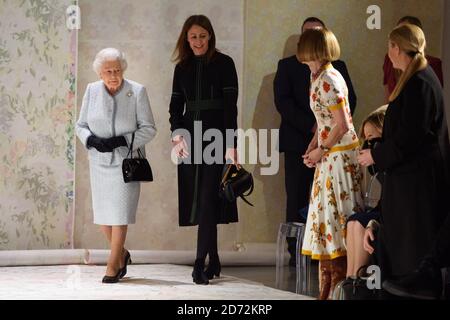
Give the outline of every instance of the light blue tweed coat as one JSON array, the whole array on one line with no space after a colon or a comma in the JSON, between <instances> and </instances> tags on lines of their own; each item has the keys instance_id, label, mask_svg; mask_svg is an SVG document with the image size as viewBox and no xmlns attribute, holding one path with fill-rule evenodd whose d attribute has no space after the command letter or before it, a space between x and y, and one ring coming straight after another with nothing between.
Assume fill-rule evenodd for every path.
<instances>
[{"instance_id":1,"label":"light blue tweed coat","mask_svg":"<svg viewBox=\"0 0 450 320\"><path fill-rule=\"evenodd\" d=\"M145 87L140 84L124 78L122 87L116 95L110 96L102 80L88 84L83 100L78 122L76 124L76 134L85 147L87 138L93 134L101 138L109 138L115 136L125 136L128 146L118 147L113 152L105 153L98 152L95 148L89 148L88 153L90 168L90 175L94 217L94 223L102 225L126 225L135 223L135 219L140 190L140 182L124 183L121 168L122 161L127 155L134 131L135 137L133 148L135 152L139 147L145 156L145 145L152 140L156 133L156 129L153 116Z\"/></svg>"},{"instance_id":2,"label":"light blue tweed coat","mask_svg":"<svg viewBox=\"0 0 450 320\"><path fill-rule=\"evenodd\" d=\"M93 134L101 138L106 138L123 135L130 146L133 131L135 133L134 150L141 149L145 155L145 149L144 145L151 141L156 133L156 129L152 112L145 87L134 81L123 79L123 86L115 96L111 96L106 89L103 81L99 81L88 84L84 97L80 113L79 119L76 125L76 134L85 147L86 143L88 137ZM89 148L89 161L104 164L121 164L128 151L128 147L120 147L115 149L113 153L100 153L94 148Z\"/></svg>"}]
</instances>

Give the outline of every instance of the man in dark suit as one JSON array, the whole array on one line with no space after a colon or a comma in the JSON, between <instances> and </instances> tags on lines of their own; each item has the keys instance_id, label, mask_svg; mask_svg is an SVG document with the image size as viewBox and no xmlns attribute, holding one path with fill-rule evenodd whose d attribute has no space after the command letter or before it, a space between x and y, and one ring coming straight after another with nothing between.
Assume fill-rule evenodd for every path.
<instances>
[{"instance_id":1,"label":"man in dark suit","mask_svg":"<svg viewBox=\"0 0 450 320\"><path fill-rule=\"evenodd\" d=\"M310 70L308 66L299 62L295 55L279 61L276 75L274 81L274 95L276 107L282 118L280 128L279 151L285 153L285 184L287 196L286 217L286 222L305 222L305 218L300 215L300 210L306 208L309 201L310 191L314 170L306 167L303 163L302 156L305 152L316 130L316 121L313 113L310 108L309 92L310 86ZM356 96L345 63L339 60L332 63L335 68L340 72L346 81L349 92L349 104L353 115L356 104ZM319 18L309 17L303 23L301 31L326 26ZM295 257L296 243L295 238L287 238L288 250L291 254L290 265L295 267Z\"/></svg>"}]
</instances>

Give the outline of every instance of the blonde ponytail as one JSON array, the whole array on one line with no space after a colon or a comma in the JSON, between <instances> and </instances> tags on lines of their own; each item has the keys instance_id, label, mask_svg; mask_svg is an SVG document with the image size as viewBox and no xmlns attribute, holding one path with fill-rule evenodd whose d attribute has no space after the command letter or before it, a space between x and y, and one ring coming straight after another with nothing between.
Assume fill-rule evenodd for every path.
<instances>
[{"instance_id":1,"label":"blonde ponytail","mask_svg":"<svg viewBox=\"0 0 450 320\"><path fill-rule=\"evenodd\" d=\"M389 37L390 41L394 43L403 51L412 57L412 61L401 75L394 89L389 98L389 102L391 102L397 98L410 78L417 72L424 69L428 64L425 54L426 40L423 31L417 26L409 24L405 24L397 27L390 33Z\"/></svg>"}]
</instances>

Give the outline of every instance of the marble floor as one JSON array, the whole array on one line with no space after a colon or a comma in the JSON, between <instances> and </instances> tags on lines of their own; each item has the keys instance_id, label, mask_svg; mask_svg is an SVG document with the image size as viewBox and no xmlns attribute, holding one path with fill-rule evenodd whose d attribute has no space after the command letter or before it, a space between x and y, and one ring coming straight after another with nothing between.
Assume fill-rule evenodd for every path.
<instances>
[{"instance_id":1,"label":"marble floor","mask_svg":"<svg viewBox=\"0 0 450 320\"><path fill-rule=\"evenodd\" d=\"M2 267L0 271L0 300L21 299L54 299L58 300L75 299L85 299L89 300L100 299L137 299L141 300L154 299L174 300L185 299L250 300L278 299L283 300L307 300L312 298L293 293L292 281L295 287L295 275L293 282L287 271L283 290L275 289L275 267L223 267L221 277L213 280L208 286L192 284L191 266L165 264L148 264L146 265L129 265L127 276L120 282L116 284L102 284L101 280L106 266L75 265L37 266L15 267Z\"/></svg>"}]
</instances>

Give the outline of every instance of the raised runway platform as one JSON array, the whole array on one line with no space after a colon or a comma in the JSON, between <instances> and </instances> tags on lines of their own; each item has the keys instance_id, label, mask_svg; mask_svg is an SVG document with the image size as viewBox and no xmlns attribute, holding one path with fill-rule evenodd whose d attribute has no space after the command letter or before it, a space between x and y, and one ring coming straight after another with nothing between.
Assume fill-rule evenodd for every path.
<instances>
[{"instance_id":1,"label":"raised runway platform","mask_svg":"<svg viewBox=\"0 0 450 320\"><path fill-rule=\"evenodd\" d=\"M223 274L211 281L209 285L195 285L191 278L192 267L180 265L162 264L129 265L127 276L116 284L106 284L100 283L105 271L105 266L79 265L32 266L14 267L2 267L0 274L0 300L20 299L27 299L34 300L38 299L75 300L102 300L106 299L121 300L137 299L142 300L158 299L169 300L202 300L206 299L229 300L310 300L310 297L300 295L267 287L260 283L241 279Z\"/></svg>"}]
</instances>

